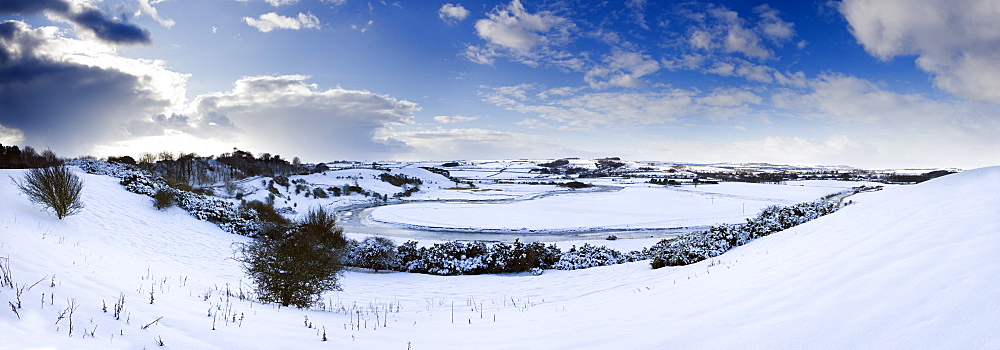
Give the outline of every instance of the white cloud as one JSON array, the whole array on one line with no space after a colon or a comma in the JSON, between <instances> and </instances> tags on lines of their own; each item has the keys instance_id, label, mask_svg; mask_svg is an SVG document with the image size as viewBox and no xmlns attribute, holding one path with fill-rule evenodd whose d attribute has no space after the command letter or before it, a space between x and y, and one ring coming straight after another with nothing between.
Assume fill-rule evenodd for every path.
<instances>
[{"instance_id":1,"label":"white cloud","mask_svg":"<svg viewBox=\"0 0 1000 350\"><path fill-rule=\"evenodd\" d=\"M532 14L527 12L519 0L514 0L505 8L498 8L488 14L488 18L477 21L475 27L479 36L491 43L513 50L528 51L542 44L546 39L544 34L568 21L567 19L544 12Z\"/></svg>"},{"instance_id":2,"label":"white cloud","mask_svg":"<svg viewBox=\"0 0 1000 350\"><path fill-rule=\"evenodd\" d=\"M364 25L360 25L352 24L351 27L352 30L356 30L362 33L365 33L373 27L375 23L374 20L368 20Z\"/></svg>"},{"instance_id":3,"label":"white cloud","mask_svg":"<svg viewBox=\"0 0 1000 350\"><path fill-rule=\"evenodd\" d=\"M281 6L294 4L298 2L300 0L265 0L267 3L274 7L279 7Z\"/></svg>"},{"instance_id":4,"label":"white cloud","mask_svg":"<svg viewBox=\"0 0 1000 350\"><path fill-rule=\"evenodd\" d=\"M738 76L752 81L766 83L772 83L775 79L774 74L779 73L772 68L764 65L759 65L740 59L732 59L725 61L716 61L712 67L705 69L705 72L726 76Z\"/></svg>"},{"instance_id":5,"label":"white cloud","mask_svg":"<svg viewBox=\"0 0 1000 350\"><path fill-rule=\"evenodd\" d=\"M860 44L871 54L883 60L889 60L897 56L917 55L916 63L919 68L930 73L936 86L958 96L996 103L1000 103L1000 67L995 63L1000 55L1000 8L994 0L967 0L945 1L923 0L845 0L840 5L840 10L849 23L851 31Z\"/></svg>"},{"instance_id":6,"label":"white cloud","mask_svg":"<svg viewBox=\"0 0 1000 350\"><path fill-rule=\"evenodd\" d=\"M491 65L494 63L496 57L500 55L496 50L488 46L483 47L472 45L466 45L465 51L460 55L470 61L478 64Z\"/></svg>"},{"instance_id":7,"label":"white cloud","mask_svg":"<svg viewBox=\"0 0 1000 350\"><path fill-rule=\"evenodd\" d=\"M411 152L397 154L398 159L420 160L437 159L441 160L464 159L500 159L523 158L553 158L564 157L568 154L574 155L580 153L566 148L560 145L560 140L553 138L535 135L482 129L437 129L439 130L402 132L393 133L392 137L397 138L413 148Z\"/></svg>"},{"instance_id":8,"label":"white cloud","mask_svg":"<svg viewBox=\"0 0 1000 350\"><path fill-rule=\"evenodd\" d=\"M853 155L861 160L870 159L869 164L875 164L876 157L885 164L920 164L924 166L978 166L984 159L1000 165L1000 138L995 137L1000 131L1000 119L994 117L1000 113L1000 106L962 101L938 101L919 94L901 94L889 91L879 84L855 77L836 74L828 74L809 80L808 91L789 90L774 94L772 100L775 114L808 120L813 124L828 124L840 130L850 130L852 138L872 145L868 150L872 155L859 151Z\"/></svg>"},{"instance_id":9,"label":"white cloud","mask_svg":"<svg viewBox=\"0 0 1000 350\"><path fill-rule=\"evenodd\" d=\"M24 140L24 133L18 129L10 128L0 125L0 144L12 145L13 144L21 144Z\"/></svg>"},{"instance_id":10,"label":"white cloud","mask_svg":"<svg viewBox=\"0 0 1000 350\"><path fill-rule=\"evenodd\" d=\"M710 94L706 96L697 98L695 101L700 104L711 106L726 106L724 107L741 106L751 104L760 104L763 100L760 96L748 90L731 87L719 88L715 90Z\"/></svg>"},{"instance_id":11,"label":"white cloud","mask_svg":"<svg viewBox=\"0 0 1000 350\"><path fill-rule=\"evenodd\" d=\"M762 45L759 35L750 29L744 26L745 21L734 11L729 10L724 7L716 7L709 9L708 13L718 22L714 27L710 27L706 33L711 33L713 42L719 42L722 49L728 53L741 53L749 57L756 58L769 58L773 53Z\"/></svg>"},{"instance_id":12,"label":"white cloud","mask_svg":"<svg viewBox=\"0 0 1000 350\"><path fill-rule=\"evenodd\" d=\"M795 83L786 76L779 77L776 70L764 64L775 59L774 49L794 41L797 35L793 23L782 20L779 12L767 5L761 5L754 8L757 18L747 18L723 6L709 5L695 2L681 5L681 18L688 22L685 35L675 41L678 46L688 48L676 56L663 58L661 62L665 68L672 70L698 70L719 75L741 77L755 82L772 83ZM794 45L801 50L806 45L806 41L800 40Z\"/></svg>"},{"instance_id":13,"label":"white cloud","mask_svg":"<svg viewBox=\"0 0 1000 350\"><path fill-rule=\"evenodd\" d=\"M783 21L778 15L778 11L765 4L754 7L754 11L760 16L761 20L757 25L758 31L763 34L766 38L778 43L789 41L795 36L794 25L793 23Z\"/></svg>"},{"instance_id":14,"label":"white cloud","mask_svg":"<svg viewBox=\"0 0 1000 350\"><path fill-rule=\"evenodd\" d=\"M558 128L567 127L581 130L603 128L626 128L648 125L680 123L684 121L713 120L723 120L734 117L750 115L749 105L759 103L760 100L748 91L737 89L723 89L714 91L710 96L696 91L677 89L655 92L645 92L617 93L613 92L581 93L570 96L551 97L547 94L541 95L549 99L541 101L528 98L528 90L535 89L531 84L505 87L489 88L481 92L485 101L509 110L531 115L538 118L562 124L553 127ZM529 121L526 126L545 127L534 121Z\"/></svg>"},{"instance_id":15,"label":"white cloud","mask_svg":"<svg viewBox=\"0 0 1000 350\"><path fill-rule=\"evenodd\" d=\"M452 25L462 21L471 13L460 4L454 4L446 3L438 10L438 14L440 19L445 22Z\"/></svg>"},{"instance_id":16,"label":"white cloud","mask_svg":"<svg viewBox=\"0 0 1000 350\"><path fill-rule=\"evenodd\" d=\"M626 6L631 12L632 19L642 28L646 30L650 30L649 26L646 24L645 13L645 9L648 2L647 0L629 0L626 2Z\"/></svg>"},{"instance_id":17,"label":"white cloud","mask_svg":"<svg viewBox=\"0 0 1000 350\"><path fill-rule=\"evenodd\" d=\"M478 20L475 24L476 34L486 42L484 47L468 45L464 53L465 57L471 61L483 64L492 64L494 56L507 56L517 61L533 66L549 64L566 68L579 67L581 62L570 54L554 49L568 42L570 34L576 27L569 19L554 14L548 11L540 11L536 13L529 13L519 0L513 0L508 6L496 8L487 14L487 18Z\"/></svg>"},{"instance_id":18,"label":"white cloud","mask_svg":"<svg viewBox=\"0 0 1000 350\"><path fill-rule=\"evenodd\" d=\"M538 93L536 96L541 99L547 99L551 96L569 96L581 90L581 88L565 87L560 87L556 88L552 88L542 92Z\"/></svg>"},{"instance_id":19,"label":"white cloud","mask_svg":"<svg viewBox=\"0 0 1000 350\"><path fill-rule=\"evenodd\" d=\"M139 7L139 11L137 11L136 16L143 14L149 15L152 18L158 23L168 28L172 27L175 23L172 19L166 18L161 17L157 9L152 6L149 0L138 0Z\"/></svg>"},{"instance_id":20,"label":"white cloud","mask_svg":"<svg viewBox=\"0 0 1000 350\"><path fill-rule=\"evenodd\" d=\"M306 82L308 77L299 75L245 77L237 81L231 91L200 95L193 100L190 114L201 120L212 117L224 122L229 121L236 130L237 139L244 144L275 153L294 155L314 161L345 158L354 159L386 158L395 153L408 150L408 146L384 135L394 126L412 123L412 114L420 109L415 103L365 91L336 88L324 90Z\"/></svg>"},{"instance_id":21,"label":"white cloud","mask_svg":"<svg viewBox=\"0 0 1000 350\"><path fill-rule=\"evenodd\" d=\"M457 115L453 116L435 116L434 119L437 122L443 124L448 124L461 123L473 121L479 119L476 117L468 117Z\"/></svg>"},{"instance_id":22,"label":"white cloud","mask_svg":"<svg viewBox=\"0 0 1000 350\"><path fill-rule=\"evenodd\" d=\"M556 129L556 127L551 124L536 118L526 118L516 124L527 127L530 129Z\"/></svg>"},{"instance_id":23,"label":"white cloud","mask_svg":"<svg viewBox=\"0 0 1000 350\"><path fill-rule=\"evenodd\" d=\"M657 159L668 159L680 161L719 162L765 162L783 164L844 165L857 166L861 163L870 164L885 161L885 155L871 155L872 145L857 141L845 135L836 134L821 138L788 137L784 136L767 136L760 138L737 141L691 141L669 140L639 143L638 147L646 151L643 155ZM867 151L870 156L858 158ZM855 162L843 163L851 160Z\"/></svg>"},{"instance_id":24,"label":"white cloud","mask_svg":"<svg viewBox=\"0 0 1000 350\"><path fill-rule=\"evenodd\" d=\"M593 89L603 89L611 87L638 87L642 85L641 77L654 73L660 69L660 65L658 61L647 55L637 52L628 52L617 50L604 58L604 65L592 68L586 73L584 78Z\"/></svg>"},{"instance_id":25,"label":"white cloud","mask_svg":"<svg viewBox=\"0 0 1000 350\"><path fill-rule=\"evenodd\" d=\"M319 19L311 13L299 13L297 17L287 17L279 15L275 12L271 12L259 16L258 18L244 17L242 20L249 25L257 29L261 32L269 32L275 29L288 29L297 30L305 28L309 28L318 29L320 25Z\"/></svg>"}]
</instances>

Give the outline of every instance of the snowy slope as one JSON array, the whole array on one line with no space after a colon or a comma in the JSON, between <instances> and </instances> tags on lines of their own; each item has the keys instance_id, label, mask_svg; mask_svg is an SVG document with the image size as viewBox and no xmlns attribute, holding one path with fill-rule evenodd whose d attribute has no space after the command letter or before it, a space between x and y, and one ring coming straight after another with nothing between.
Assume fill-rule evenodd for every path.
<instances>
[{"instance_id":1,"label":"snowy slope","mask_svg":"<svg viewBox=\"0 0 1000 350\"><path fill-rule=\"evenodd\" d=\"M61 221L32 206L5 178L21 172L0 170L0 257L9 259L14 282L20 287L43 281L21 294L20 320L6 303L17 301L15 290L0 286L0 348L152 348L160 338L168 348L399 348L425 349L620 348L828 348L937 348L1000 349L1000 259L1000 166L950 175L915 186L902 186L851 197L857 203L827 216L739 247L715 259L690 266L652 270L646 262L574 271L548 271L540 276L431 276L402 273L347 272L341 280L345 291L327 294L326 312L276 308L226 296L227 285L237 295L243 274L232 257L232 243L243 240L175 209L155 211L149 198L123 191L113 178L83 174L85 211ZM71 301L76 303L73 335L68 335L68 319L56 320ZM110 314L119 295L126 296L125 315L119 321ZM322 342L319 327L326 327L329 341ZM151 289L156 300L149 304Z\"/></svg>"}]
</instances>

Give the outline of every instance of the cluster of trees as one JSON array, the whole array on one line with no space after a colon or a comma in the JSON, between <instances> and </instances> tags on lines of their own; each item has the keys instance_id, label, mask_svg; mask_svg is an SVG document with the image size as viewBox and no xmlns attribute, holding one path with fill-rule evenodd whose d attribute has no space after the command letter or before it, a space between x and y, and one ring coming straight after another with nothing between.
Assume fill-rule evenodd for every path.
<instances>
[{"instance_id":1,"label":"cluster of trees","mask_svg":"<svg viewBox=\"0 0 1000 350\"><path fill-rule=\"evenodd\" d=\"M418 178L414 178L406 176L401 174L395 175L387 173L383 173L379 175L379 179L384 182L388 183L394 186L401 187L405 185L419 186L423 184L422 180Z\"/></svg>"},{"instance_id":2,"label":"cluster of trees","mask_svg":"<svg viewBox=\"0 0 1000 350\"><path fill-rule=\"evenodd\" d=\"M785 181L798 179L798 175L795 173L777 172L756 172L740 171L738 172L729 173L723 172L698 172L697 174L701 177L707 177L726 181L735 182L762 183L781 183Z\"/></svg>"},{"instance_id":3,"label":"cluster of trees","mask_svg":"<svg viewBox=\"0 0 1000 350\"><path fill-rule=\"evenodd\" d=\"M598 169L616 169L625 166L619 157L607 157L609 158L598 159L595 165Z\"/></svg>"},{"instance_id":4,"label":"cluster of trees","mask_svg":"<svg viewBox=\"0 0 1000 350\"><path fill-rule=\"evenodd\" d=\"M938 170L920 174L903 174L861 170L845 171L833 170L831 171L789 172L788 171L764 172L739 171L735 172L696 172L701 177L708 177L726 181L737 182L764 183L777 183L805 179L824 179L848 181L870 181L894 183L918 183L942 176L954 173L954 171Z\"/></svg>"},{"instance_id":5,"label":"cluster of trees","mask_svg":"<svg viewBox=\"0 0 1000 350\"><path fill-rule=\"evenodd\" d=\"M669 239L662 240L649 248L647 252L651 258L651 265L654 269L666 266L675 266L686 265L718 256L735 247L743 245L752 240L784 230L833 212L838 209L837 204L822 200L787 206L771 206L766 208L753 218L747 219L747 223L737 224L727 224L712 226L707 230L694 232Z\"/></svg>"},{"instance_id":6,"label":"cluster of trees","mask_svg":"<svg viewBox=\"0 0 1000 350\"><path fill-rule=\"evenodd\" d=\"M674 179L670 179L652 178L649 182L650 184L663 185L680 185L680 183Z\"/></svg>"},{"instance_id":7,"label":"cluster of trees","mask_svg":"<svg viewBox=\"0 0 1000 350\"><path fill-rule=\"evenodd\" d=\"M572 182L560 183L557 185L560 187L564 187L568 188L575 189L589 188L595 186L590 184L584 183L577 181L570 181Z\"/></svg>"},{"instance_id":8,"label":"cluster of trees","mask_svg":"<svg viewBox=\"0 0 1000 350\"><path fill-rule=\"evenodd\" d=\"M328 169L322 163L314 167L303 165L297 156L290 161L278 155L263 153L256 157L252 153L233 148L233 152L222 154L218 156L200 156L195 153L188 153L180 152L176 154L166 151L155 153L143 153L137 160L129 156L116 157L112 156L107 158L109 162L135 165L165 179L172 186L180 186L188 190L199 187L221 183L226 183L254 176L265 176L269 177L286 176L297 174L305 174Z\"/></svg>"},{"instance_id":9,"label":"cluster of trees","mask_svg":"<svg viewBox=\"0 0 1000 350\"><path fill-rule=\"evenodd\" d=\"M567 159L559 159L551 162L537 164L541 167L552 168L553 168L565 166L569 164L569 160Z\"/></svg>"},{"instance_id":10,"label":"cluster of trees","mask_svg":"<svg viewBox=\"0 0 1000 350\"><path fill-rule=\"evenodd\" d=\"M27 146L21 148L16 145L6 146L0 144L0 168L5 169L17 169L40 168L55 166L61 164L61 160L50 150L46 150L39 154L34 148Z\"/></svg>"},{"instance_id":11,"label":"cluster of trees","mask_svg":"<svg viewBox=\"0 0 1000 350\"><path fill-rule=\"evenodd\" d=\"M942 170L938 170L916 175L909 175L893 173L885 176L884 180L891 183L918 183L954 173L953 171Z\"/></svg>"}]
</instances>

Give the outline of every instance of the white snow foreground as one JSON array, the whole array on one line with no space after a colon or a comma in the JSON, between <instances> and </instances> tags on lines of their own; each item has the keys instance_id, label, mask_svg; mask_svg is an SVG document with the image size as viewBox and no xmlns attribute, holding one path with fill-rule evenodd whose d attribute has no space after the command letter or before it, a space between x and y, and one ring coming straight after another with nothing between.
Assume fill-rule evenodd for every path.
<instances>
[{"instance_id":1,"label":"white snow foreground","mask_svg":"<svg viewBox=\"0 0 1000 350\"><path fill-rule=\"evenodd\" d=\"M252 303L231 295L248 288L230 246L243 240L174 208L162 213L153 209L150 198L126 192L112 178L83 174L85 210L61 221L31 205L5 178L0 181L0 257L8 259L14 285L25 291L0 286L0 348L154 348L161 340L166 347L187 349L278 348L438 349L641 348L783 348L1000 349L1000 199L1000 166L947 176L914 186L902 186L851 197L856 203L838 212L732 250L714 260L683 267L652 270L647 262L571 271L548 271L540 276L432 276L401 273L347 272L341 279L345 291L326 294L326 311L307 311ZM114 318L114 305L125 295L120 319ZM0 171L0 177L21 175L19 171ZM9 307L21 300L16 313ZM321 340L324 326L328 341Z\"/></svg>"}]
</instances>

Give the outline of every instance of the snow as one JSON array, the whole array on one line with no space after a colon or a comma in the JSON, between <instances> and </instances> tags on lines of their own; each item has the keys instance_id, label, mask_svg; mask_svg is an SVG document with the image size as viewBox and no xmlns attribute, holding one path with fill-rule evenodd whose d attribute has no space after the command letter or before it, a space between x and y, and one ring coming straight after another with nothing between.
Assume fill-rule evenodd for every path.
<instances>
[{"instance_id":1,"label":"snow","mask_svg":"<svg viewBox=\"0 0 1000 350\"><path fill-rule=\"evenodd\" d=\"M742 183L723 183L715 185L687 186L627 185L619 191L585 191L581 193L565 193L532 200L497 203L459 203L447 202L413 203L380 207L372 210L370 219L375 222L400 226L458 230L485 230L523 232L563 232L599 230L662 229L705 226L722 223L738 223L757 214L763 208L777 204L791 204L813 200L861 184L856 182L829 181L790 182L786 185Z\"/></svg>"},{"instance_id":2,"label":"snow","mask_svg":"<svg viewBox=\"0 0 1000 350\"><path fill-rule=\"evenodd\" d=\"M85 210L61 221L35 207L6 180L0 180L0 257L8 259L13 280L19 286L29 286L21 296L20 320L6 305L17 301L15 289L0 286L0 348L138 349L155 347L161 338L167 347L188 349L275 348L555 349L658 348L708 349L729 348L799 348L822 349L865 348L923 348L1000 349L1000 298L1000 172L1000 166L961 172L913 186L898 186L850 197L856 203L835 213L749 243L712 260L682 267L651 270L648 261L573 271L547 271L542 275L433 276L403 273L346 272L341 279L344 291L325 294L327 311L280 308L239 299L239 291L248 289L238 263L232 259L233 244L245 241L176 208L157 212L148 197L124 191L115 178L83 174ZM57 320L70 301L76 303L73 335L68 334L68 319ZM117 321L110 310L120 295L125 295L125 315ZM579 209L553 196L542 198L569 210ZM20 176L21 171L2 170L0 178ZM320 340L324 325L329 341ZM767 198L786 198L780 192ZM102 312L102 300L110 311Z\"/></svg>"}]
</instances>

